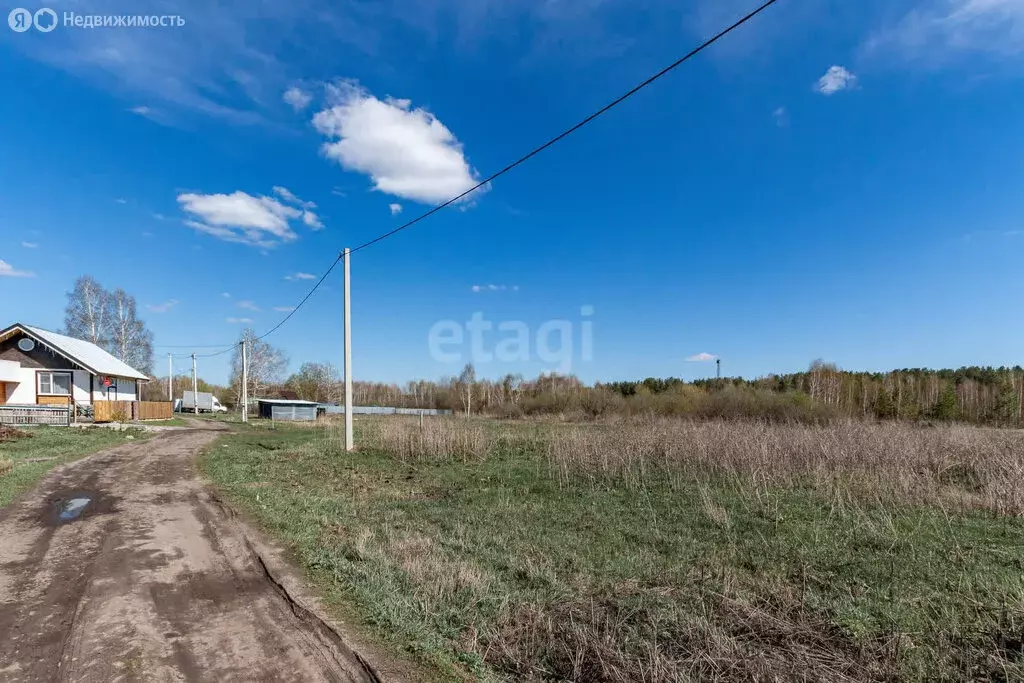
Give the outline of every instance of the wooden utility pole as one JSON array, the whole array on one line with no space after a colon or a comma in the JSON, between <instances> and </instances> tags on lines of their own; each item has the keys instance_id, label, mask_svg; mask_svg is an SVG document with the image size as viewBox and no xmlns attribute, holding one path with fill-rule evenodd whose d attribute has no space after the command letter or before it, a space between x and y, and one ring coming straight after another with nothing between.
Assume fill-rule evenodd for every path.
<instances>
[{"instance_id":1,"label":"wooden utility pole","mask_svg":"<svg viewBox=\"0 0 1024 683\"><path fill-rule=\"evenodd\" d=\"M199 412L198 407L198 397L196 363L196 356L194 352L191 356L192 358L193 391L193 398L194 414L197 416Z\"/></svg>"},{"instance_id":2,"label":"wooden utility pole","mask_svg":"<svg viewBox=\"0 0 1024 683\"><path fill-rule=\"evenodd\" d=\"M242 422L247 422L248 408L248 382L247 343L244 338L241 342L242 368Z\"/></svg>"},{"instance_id":3,"label":"wooden utility pole","mask_svg":"<svg viewBox=\"0 0 1024 683\"><path fill-rule=\"evenodd\" d=\"M345 415L345 450L350 451L354 450L353 429L352 376L351 343L351 308L350 285L350 248L345 248L343 253L344 265L344 389Z\"/></svg>"},{"instance_id":4,"label":"wooden utility pole","mask_svg":"<svg viewBox=\"0 0 1024 683\"><path fill-rule=\"evenodd\" d=\"M168 379L168 400L173 403L173 354L169 353L168 356L168 366L169 370Z\"/></svg>"}]
</instances>

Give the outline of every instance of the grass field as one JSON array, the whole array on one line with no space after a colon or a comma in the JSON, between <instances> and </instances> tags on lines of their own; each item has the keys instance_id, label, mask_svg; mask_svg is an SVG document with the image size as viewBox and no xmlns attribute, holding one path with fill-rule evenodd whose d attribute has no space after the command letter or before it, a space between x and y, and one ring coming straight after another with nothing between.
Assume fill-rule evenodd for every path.
<instances>
[{"instance_id":1,"label":"grass field","mask_svg":"<svg viewBox=\"0 0 1024 683\"><path fill-rule=\"evenodd\" d=\"M431 420L421 432L414 421L388 418L357 422L360 453L344 454L336 428L252 428L218 441L201 460L205 473L270 532L285 541L331 605L357 612L382 638L438 667L440 680L463 674L485 679L610 681L773 680L1021 679L1024 669L1024 434L1009 431L862 423L804 426L666 421L585 426Z\"/></svg>"},{"instance_id":2,"label":"grass field","mask_svg":"<svg viewBox=\"0 0 1024 683\"><path fill-rule=\"evenodd\" d=\"M129 435L134 439L144 438L144 433L136 430L120 431L98 428L30 427L18 431L25 436L18 438L0 438L0 507L7 505L23 492L31 488L51 469L59 465L106 448L125 443Z\"/></svg>"}]
</instances>

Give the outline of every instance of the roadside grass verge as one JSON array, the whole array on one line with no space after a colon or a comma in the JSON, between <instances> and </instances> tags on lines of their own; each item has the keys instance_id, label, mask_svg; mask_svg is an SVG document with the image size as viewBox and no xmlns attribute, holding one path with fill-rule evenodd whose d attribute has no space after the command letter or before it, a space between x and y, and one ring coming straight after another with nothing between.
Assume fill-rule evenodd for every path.
<instances>
[{"instance_id":1,"label":"roadside grass verge","mask_svg":"<svg viewBox=\"0 0 1024 683\"><path fill-rule=\"evenodd\" d=\"M32 488L48 471L57 466L104 449L126 443L129 435L135 440L145 438L145 433L138 430L117 431L103 428L76 428L39 426L22 428L14 431L20 433L12 438L0 438L0 507L6 506L22 493Z\"/></svg>"},{"instance_id":2,"label":"roadside grass verge","mask_svg":"<svg viewBox=\"0 0 1024 683\"><path fill-rule=\"evenodd\" d=\"M1015 679L1024 677L1024 530L1021 519L1024 434L969 428L842 424L822 426L665 421L584 426L431 419L421 431L414 421L386 418L357 421L360 453L344 454L336 428L252 430L220 439L201 459L205 473L274 535L284 540L332 605L353 605L383 638L437 666L446 680L461 671L484 679L577 681Z\"/></svg>"},{"instance_id":3,"label":"roadside grass verge","mask_svg":"<svg viewBox=\"0 0 1024 683\"><path fill-rule=\"evenodd\" d=\"M186 427L188 426L188 422L184 419L180 417L173 417L173 418L158 420L147 420L136 423L141 426L163 426Z\"/></svg>"}]
</instances>

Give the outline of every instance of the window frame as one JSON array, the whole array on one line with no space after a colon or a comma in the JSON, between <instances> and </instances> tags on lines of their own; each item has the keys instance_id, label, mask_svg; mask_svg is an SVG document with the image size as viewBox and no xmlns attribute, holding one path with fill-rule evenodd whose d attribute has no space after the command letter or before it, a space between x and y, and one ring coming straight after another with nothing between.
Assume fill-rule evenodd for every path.
<instances>
[{"instance_id":1,"label":"window frame","mask_svg":"<svg viewBox=\"0 0 1024 683\"><path fill-rule=\"evenodd\" d=\"M51 396L72 397L74 392L73 371L56 371L47 370L43 371L37 371L36 388L37 392L37 396ZM69 390L65 393L55 392L56 384L54 380L55 376L67 376L68 380L67 386ZM43 384L42 380L44 375L48 377L49 383L49 391L43 391Z\"/></svg>"}]
</instances>

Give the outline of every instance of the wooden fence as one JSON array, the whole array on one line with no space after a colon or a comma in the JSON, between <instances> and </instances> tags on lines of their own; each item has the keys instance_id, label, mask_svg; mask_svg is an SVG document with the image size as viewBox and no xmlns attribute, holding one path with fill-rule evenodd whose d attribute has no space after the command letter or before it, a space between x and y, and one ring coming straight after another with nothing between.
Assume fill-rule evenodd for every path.
<instances>
[{"instance_id":1,"label":"wooden fence","mask_svg":"<svg viewBox=\"0 0 1024 683\"><path fill-rule=\"evenodd\" d=\"M134 402L130 401L96 401L93 403L94 417L94 422L126 422L134 419Z\"/></svg>"},{"instance_id":2,"label":"wooden fence","mask_svg":"<svg viewBox=\"0 0 1024 683\"><path fill-rule=\"evenodd\" d=\"M171 419L173 415L173 406L172 402L134 401L95 401L93 405L95 422L125 422L135 420Z\"/></svg>"},{"instance_id":3,"label":"wooden fence","mask_svg":"<svg viewBox=\"0 0 1024 683\"><path fill-rule=\"evenodd\" d=\"M65 426L69 425L71 421L71 411L68 405L62 406L12 405L0 405L0 425L42 425Z\"/></svg>"},{"instance_id":4,"label":"wooden fence","mask_svg":"<svg viewBox=\"0 0 1024 683\"><path fill-rule=\"evenodd\" d=\"M142 420L165 419L171 419L173 416L173 403L165 401L164 402L142 401L138 403L138 415L137 419Z\"/></svg>"}]
</instances>

